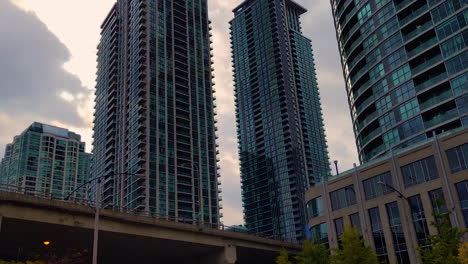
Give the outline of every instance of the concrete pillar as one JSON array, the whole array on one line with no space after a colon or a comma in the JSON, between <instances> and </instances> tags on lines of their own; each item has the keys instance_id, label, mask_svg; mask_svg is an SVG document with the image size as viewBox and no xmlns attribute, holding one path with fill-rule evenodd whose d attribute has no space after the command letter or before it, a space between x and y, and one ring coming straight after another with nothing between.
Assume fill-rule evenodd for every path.
<instances>
[{"instance_id":1,"label":"concrete pillar","mask_svg":"<svg viewBox=\"0 0 468 264\"><path fill-rule=\"evenodd\" d=\"M200 259L199 263L202 264L237 264L237 250L236 246L231 245L227 245L223 248L225 249L216 250L216 251L209 254Z\"/></svg>"}]
</instances>

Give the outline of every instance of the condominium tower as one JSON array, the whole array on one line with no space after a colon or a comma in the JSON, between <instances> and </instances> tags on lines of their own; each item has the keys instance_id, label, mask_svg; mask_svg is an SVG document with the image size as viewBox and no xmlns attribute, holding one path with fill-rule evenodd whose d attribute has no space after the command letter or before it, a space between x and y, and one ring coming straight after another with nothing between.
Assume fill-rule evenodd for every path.
<instances>
[{"instance_id":1,"label":"condominium tower","mask_svg":"<svg viewBox=\"0 0 468 264\"><path fill-rule=\"evenodd\" d=\"M235 17L231 22L231 34L234 68L237 123L245 223L248 229L269 236L275 236L295 240L303 240L306 221L304 200L304 193L311 186L323 180L330 172L328 153L325 137L311 41L302 35L299 17L307 11L292 0L250 0L244 2L233 10Z\"/></svg>"},{"instance_id":2,"label":"condominium tower","mask_svg":"<svg viewBox=\"0 0 468 264\"><path fill-rule=\"evenodd\" d=\"M101 40L98 49L98 64L94 129L94 143L95 165L92 172L94 177L105 176L102 199L104 204L119 210L130 210L188 222L195 220L215 224L219 223L218 175L215 118L215 100L213 93L210 31L211 27L207 12L207 0L118 0L102 24Z\"/></svg>"},{"instance_id":3,"label":"condominium tower","mask_svg":"<svg viewBox=\"0 0 468 264\"><path fill-rule=\"evenodd\" d=\"M88 199L86 192L86 188L78 188L87 182L90 176L90 167L91 155L85 152L85 143L81 141L81 137L78 135L65 129L35 122L22 133L14 138L12 143L6 146L5 155L0 165L0 190L17 191L31 195L62 200L72 192L71 198Z\"/></svg>"},{"instance_id":4,"label":"condominium tower","mask_svg":"<svg viewBox=\"0 0 468 264\"><path fill-rule=\"evenodd\" d=\"M437 134L468 124L468 96L466 92L468 88L467 75L468 61L467 42L468 2L464 0L373 0L366 1L350 0L331 0L340 52L355 134L361 162L366 162L388 153L393 149L402 148L423 141L432 136L434 130Z\"/></svg>"}]
</instances>

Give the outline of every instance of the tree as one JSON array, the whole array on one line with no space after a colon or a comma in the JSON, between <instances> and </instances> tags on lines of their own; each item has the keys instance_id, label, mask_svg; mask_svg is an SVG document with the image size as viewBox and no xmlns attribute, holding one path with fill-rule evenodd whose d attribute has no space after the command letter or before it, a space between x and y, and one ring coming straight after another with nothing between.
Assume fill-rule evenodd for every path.
<instances>
[{"instance_id":1,"label":"tree","mask_svg":"<svg viewBox=\"0 0 468 264\"><path fill-rule=\"evenodd\" d=\"M430 236L431 247L423 248L419 247L420 257L424 264L459 264L461 263L458 257L458 251L462 243L461 240L465 232L451 226L450 221L450 217L451 212L444 213L438 212L434 212L433 214L435 221L431 222L431 225L435 227L439 232L439 234Z\"/></svg>"},{"instance_id":2,"label":"tree","mask_svg":"<svg viewBox=\"0 0 468 264\"><path fill-rule=\"evenodd\" d=\"M276 264L292 264L292 263L289 259L289 254L287 250L285 249L281 249L280 254L277 258L276 260Z\"/></svg>"},{"instance_id":3,"label":"tree","mask_svg":"<svg viewBox=\"0 0 468 264\"><path fill-rule=\"evenodd\" d=\"M342 247L341 249L332 249L335 253L331 258L331 264L378 264L378 259L372 248L368 246L365 246L364 241L359 232L355 229L351 227L346 227L344 232L340 239Z\"/></svg>"},{"instance_id":4,"label":"tree","mask_svg":"<svg viewBox=\"0 0 468 264\"><path fill-rule=\"evenodd\" d=\"M319 243L315 244L310 241L311 240L306 240L303 245L303 247L301 251L295 258L297 264L330 264L329 260L330 256L329 255L329 251L324 244Z\"/></svg>"},{"instance_id":5,"label":"tree","mask_svg":"<svg viewBox=\"0 0 468 264\"><path fill-rule=\"evenodd\" d=\"M458 258L461 264L468 264L468 242L466 242L460 247L459 252Z\"/></svg>"}]
</instances>

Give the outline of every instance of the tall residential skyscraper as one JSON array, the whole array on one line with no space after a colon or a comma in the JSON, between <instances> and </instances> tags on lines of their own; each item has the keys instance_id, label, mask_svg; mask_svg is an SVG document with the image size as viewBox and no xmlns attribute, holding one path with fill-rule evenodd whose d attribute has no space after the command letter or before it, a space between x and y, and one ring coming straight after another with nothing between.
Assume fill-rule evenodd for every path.
<instances>
[{"instance_id":1,"label":"tall residential skyscraper","mask_svg":"<svg viewBox=\"0 0 468 264\"><path fill-rule=\"evenodd\" d=\"M210 31L211 27L207 12L207 0L118 0L102 24L101 42L98 47L98 64L94 129L94 177L108 176L103 183L103 203L121 210L135 210L183 221L197 220L215 224L219 223L219 213L217 152L215 118L215 99L213 93Z\"/></svg>"},{"instance_id":2,"label":"tall residential skyscraper","mask_svg":"<svg viewBox=\"0 0 468 264\"><path fill-rule=\"evenodd\" d=\"M90 168L91 154L85 153L85 143L81 141L81 137L78 135L65 129L35 122L30 126L20 135L14 137L13 142L6 146L5 155L0 165L0 189L25 192L27 194L56 199L63 199L70 193L88 181L90 174ZM81 199L86 199L86 188L80 188L70 197Z\"/></svg>"},{"instance_id":3,"label":"tall residential skyscraper","mask_svg":"<svg viewBox=\"0 0 468 264\"><path fill-rule=\"evenodd\" d=\"M468 41L467 23L468 19L467 0L371 0L367 1L349 0L331 0L346 85L359 155L361 162L366 162L388 153L392 149L405 147L426 140L434 132L439 133L468 124L466 114L468 110L468 83L467 79L468 55L466 48Z\"/></svg>"},{"instance_id":4,"label":"tall residential skyscraper","mask_svg":"<svg viewBox=\"0 0 468 264\"><path fill-rule=\"evenodd\" d=\"M302 35L299 17L307 11L292 0L250 0L246 1L233 10L235 17L231 22L231 33L234 67L237 123L245 223L248 229L268 235L300 240L304 238L306 220L304 200L304 192L315 183L323 180L330 172L330 167L315 71L315 67L310 40Z\"/></svg>"}]
</instances>

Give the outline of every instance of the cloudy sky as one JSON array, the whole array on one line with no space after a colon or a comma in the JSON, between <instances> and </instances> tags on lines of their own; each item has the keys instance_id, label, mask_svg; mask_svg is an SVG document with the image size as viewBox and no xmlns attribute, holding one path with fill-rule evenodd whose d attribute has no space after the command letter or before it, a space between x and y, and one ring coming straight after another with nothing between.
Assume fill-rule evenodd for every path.
<instances>
[{"instance_id":1,"label":"cloudy sky","mask_svg":"<svg viewBox=\"0 0 468 264\"><path fill-rule=\"evenodd\" d=\"M95 84L96 62L96 49L99 39L99 26L115 0L0 0L0 15L3 23L0 23L0 87L0 157L3 157L5 144L10 142L13 136L18 134L34 121L42 122L65 127L80 134L88 144L88 152L92 141L93 91ZM353 163L357 161L356 150L340 64L330 8L329 0L296 0L310 11L302 17L303 29L305 35L312 39L313 43L326 126L326 132L331 160L339 160L341 170L351 168ZM230 58L228 22L233 16L231 11L242 0L209 0L210 16L213 22L214 53L220 141L221 163L223 187L224 222L229 225L243 223L240 193L240 184L235 129L233 87Z\"/></svg>"}]
</instances>

